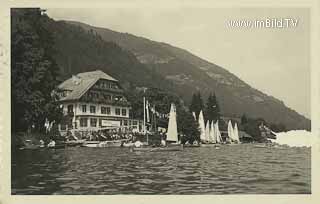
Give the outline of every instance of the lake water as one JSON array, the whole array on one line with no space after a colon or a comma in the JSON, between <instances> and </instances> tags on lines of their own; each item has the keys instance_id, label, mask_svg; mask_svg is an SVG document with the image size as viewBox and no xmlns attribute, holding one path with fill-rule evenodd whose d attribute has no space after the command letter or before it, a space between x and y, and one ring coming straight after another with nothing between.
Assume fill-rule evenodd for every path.
<instances>
[{"instance_id":1,"label":"lake water","mask_svg":"<svg viewBox=\"0 0 320 204\"><path fill-rule=\"evenodd\" d=\"M251 144L229 146L225 145L218 150L211 147L187 148L179 152L131 152L126 148L87 148L77 147L53 150L23 150L15 151L12 155L12 194L86 194L91 195L104 194L226 194L311 194L311 148L289 148L282 149L256 148Z\"/></svg>"}]
</instances>

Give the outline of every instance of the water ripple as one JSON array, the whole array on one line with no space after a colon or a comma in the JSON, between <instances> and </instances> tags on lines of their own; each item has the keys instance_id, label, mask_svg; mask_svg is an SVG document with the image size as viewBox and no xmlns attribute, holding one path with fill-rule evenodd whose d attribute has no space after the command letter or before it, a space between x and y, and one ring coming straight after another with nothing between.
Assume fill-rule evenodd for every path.
<instances>
[{"instance_id":1,"label":"water ripple","mask_svg":"<svg viewBox=\"0 0 320 204\"><path fill-rule=\"evenodd\" d=\"M223 146L218 150L211 148L195 148L185 149L180 152L154 152L148 153L144 152L132 153L128 149L114 148L72 148L56 151L17 151L12 157L12 194L96 194L252 194L257 193L262 194L277 193L311 193L311 167L310 148L299 148L269 149L255 148L251 145L236 145L232 146Z\"/></svg>"}]
</instances>

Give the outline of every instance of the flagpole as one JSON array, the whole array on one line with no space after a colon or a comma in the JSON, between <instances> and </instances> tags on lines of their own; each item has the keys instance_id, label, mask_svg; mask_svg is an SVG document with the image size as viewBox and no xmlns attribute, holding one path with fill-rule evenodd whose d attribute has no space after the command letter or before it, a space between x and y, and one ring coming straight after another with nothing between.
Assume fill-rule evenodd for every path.
<instances>
[{"instance_id":1,"label":"flagpole","mask_svg":"<svg viewBox=\"0 0 320 204\"><path fill-rule=\"evenodd\" d=\"M145 95L143 98L143 103L144 105L143 104L144 109L143 113L144 111L143 124L143 132L145 135L146 131L146 127L145 118L146 110L145 112L146 107L145 106L146 105L145 102L146 104L145 99Z\"/></svg>"}]
</instances>

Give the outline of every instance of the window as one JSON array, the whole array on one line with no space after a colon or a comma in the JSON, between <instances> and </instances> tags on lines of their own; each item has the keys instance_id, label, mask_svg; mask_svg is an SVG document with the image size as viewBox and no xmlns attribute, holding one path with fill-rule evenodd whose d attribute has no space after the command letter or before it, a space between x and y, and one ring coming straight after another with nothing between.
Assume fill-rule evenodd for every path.
<instances>
[{"instance_id":1,"label":"window","mask_svg":"<svg viewBox=\"0 0 320 204\"><path fill-rule=\"evenodd\" d=\"M128 121L126 120L124 120L124 126L127 126L128 125Z\"/></svg>"},{"instance_id":2,"label":"window","mask_svg":"<svg viewBox=\"0 0 320 204\"><path fill-rule=\"evenodd\" d=\"M133 125L137 125L138 124L137 121L133 121Z\"/></svg>"},{"instance_id":3,"label":"window","mask_svg":"<svg viewBox=\"0 0 320 204\"><path fill-rule=\"evenodd\" d=\"M87 127L87 118L80 118L80 127Z\"/></svg>"},{"instance_id":4,"label":"window","mask_svg":"<svg viewBox=\"0 0 320 204\"><path fill-rule=\"evenodd\" d=\"M68 112L69 113L73 113L73 105L69 105L67 106Z\"/></svg>"},{"instance_id":5,"label":"window","mask_svg":"<svg viewBox=\"0 0 320 204\"><path fill-rule=\"evenodd\" d=\"M97 125L97 119L95 118L91 118L90 121L90 126L92 127L96 127Z\"/></svg>"},{"instance_id":6,"label":"window","mask_svg":"<svg viewBox=\"0 0 320 204\"><path fill-rule=\"evenodd\" d=\"M107 114L110 115L111 113L111 109L112 108L108 107L106 109Z\"/></svg>"},{"instance_id":7,"label":"window","mask_svg":"<svg viewBox=\"0 0 320 204\"><path fill-rule=\"evenodd\" d=\"M115 114L118 115L120 115L120 108L116 108L115 110Z\"/></svg>"},{"instance_id":8,"label":"window","mask_svg":"<svg viewBox=\"0 0 320 204\"><path fill-rule=\"evenodd\" d=\"M96 111L96 107L94 106L90 106L90 113L95 113Z\"/></svg>"},{"instance_id":9,"label":"window","mask_svg":"<svg viewBox=\"0 0 320 204\"><path fill-rule=\"evenodd\" d=\"M106 114L107 110L106 111L106 107L101 107L101 114Z\"/></svg>"},{"instance_id":10,"label":"window","mask_svg":"<svg viewBox=\"0 0 320 204\"><path fill-rule=\"evenodd\" d=\"M122 109L122 116L126 116L126 109Z\"/></svg>"},{"instance_id":11,"label":"window","mask_svg":"<svg viewBox=\"0 0 320 204\"><path fill-rule=\"evenodd\" d=\"M86 105L82 105L82 112L85 113L86 113Z\"/></svg>"}]
</instances>

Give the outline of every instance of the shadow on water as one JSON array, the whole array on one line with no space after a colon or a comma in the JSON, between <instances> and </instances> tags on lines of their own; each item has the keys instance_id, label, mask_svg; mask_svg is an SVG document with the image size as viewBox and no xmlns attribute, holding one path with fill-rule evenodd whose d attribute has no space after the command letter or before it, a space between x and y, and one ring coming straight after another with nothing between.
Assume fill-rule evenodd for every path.
<instances>
[{"instance_id":1,"label":"shadow on water","mask_svg":"<svg viewBox=\"0 0 320 204\"><path fill-rule=\"evenodd\" d=\"M311 153L309 148L264 149L255 148L251 145L236 145L232 146L223 146L219 149L209 148L187 148L180 152L132 152L124 148L73 148L52 150L16 151L12 153L12 194L62 194L66 195L71 194L258 194L290 194L301 193L306 194L311 193Z\"/></svg>"}]
</instances>

